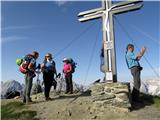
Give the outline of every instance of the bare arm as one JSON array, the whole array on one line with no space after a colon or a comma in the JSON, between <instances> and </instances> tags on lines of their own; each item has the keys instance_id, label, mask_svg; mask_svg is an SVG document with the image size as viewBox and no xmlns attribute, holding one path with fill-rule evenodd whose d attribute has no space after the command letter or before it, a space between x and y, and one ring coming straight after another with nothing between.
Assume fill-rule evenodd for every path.
<instances>
[{"instance_id":1,"label":"bare arm","mask_svg":"<svg viewBox=\"0 0 160 120\"><path fill-rule=\"evenodd\" d=\"M28 65L28 69L33 72L36 71L34 69L34 65L35 64L31 63Z\"/></svg>"},{"instance_id":2,"label":"bare arm","mask_svg":"<svg viewBox=\"0 0 160 120\"><path fill-rule=\"evenodd\" d=\"M146 50L146 49L147 48L143 47L137 57L139 61L141 59L144 54Z\"/></svg>"}]
</instances>

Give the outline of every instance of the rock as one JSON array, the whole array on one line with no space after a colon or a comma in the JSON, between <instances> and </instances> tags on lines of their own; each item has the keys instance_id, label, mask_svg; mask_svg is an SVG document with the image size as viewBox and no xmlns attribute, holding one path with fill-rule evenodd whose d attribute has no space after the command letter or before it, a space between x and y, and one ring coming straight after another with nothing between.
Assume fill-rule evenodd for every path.
<instances>
[{"instance_id":1,"label":"rock","mask_svg":"<svg viewBox=\"0 0 160 120\"><path fill-rule=\"evenodd\" d=\"M117 97L113 94L105 94L101 95L93 96L92 95L93 101L100 101L114 98Z\"/></svg>"},{"instance_id":2,"label":"rock","mask_svg":"<svg viewBox=\"0 0 160 120\"><path fill-rule=\"evenodd\" d=\"M123 93L128 93L129 91L129 89L128 88L124 89L125 88L121 89L112 89L112 92L116 94Z\"/></svg>"},{"instance_id":3,"label":"rock","mask_svg":"<svg viewBox=\"0 0 160 120\"><path fill-rule=\"evenodd\" d=\"M112 103L113 106L120 108L130 108L131 106L132 105L128 102L130 101L119 101L118 99L114 99Z\"/></svg>"},{"instance_id":4,"label":"rock","mask_svg":"<svg viewBox=\"0 0 160 120\"><path fill-rule=\"evenodd\" d=\"M99 83L101 79L99 79L95 81L94 82L93 84Z\"/></svg>"},{"instance_id":5,"label":"rock","mask_svg":"<svg viewBox=\"0 0 160 120\"><path fill-rule=\"evenodd\" d=\"M90 105L88 108L87 106L87 110L90 110L91 109Z\"/></svg>"},{"instance_id":6,"label":"rock","mask_svg":"<svg viewBox=\"0 0 160 120\"><path fill-rule=\"evenodd\" d=\"M82 102L79 102L79 105L82 105Z\"/></svg>"},{"instance_id":7,"label":"rock","mask_svg":"<svg viewBox=\"0 0 160 120\"><path fill-rule=\"evenodd\" d=\"M37 94L42 92L42 86L39 84L33 84L33 86L31 92L32 95Z\"/></svg>"},{"instance_id":8,"label":"rock","mask_svg":"<svg viewBox=\"0 0 160 120\"><path fill-rule=\"evenodd\" d=\"M94 117L93 115L91 119L96 119L97 117L95 114Z\"/></svg>"},{"instance_id":9,"label":"rock","mask_svg":"<svg viewBox=\"0 0 160 120\"><path fill-rule=\"evenodd\" d=\"M128 96L127 93L123 92L125 93L122 93L116 94L116 98L118 98L122 100L123 101L127 101L128 100Z\"/></svg>"},{"instance_id":10,"label":"rock","mask_svg":"<svg viewBox=\"0 0 160 120\"><path fill-rule=\"evenodd\" d=\"M99 83L95 84L95 85L91 87L91 91L92 91L91 93L93 104L92 108L97 111L99 111L104 112L102 111L106 109L104 108L120 108L129 109L131 107L130 100L130 87L129 83Z\"/></svg>"},{"instance_id":11,"label":"rock","mask_svg":"<svg viewBox=\"0 0 160 120\"><path fill-rule=\"evenodd\" d=\"M109 93L107 92L111 92L111 88L110 88L107 86L104 87L104 92Z\"/></svg>"},{"instance_id":12,"label":"rock","mask_svg":"<svg viewBox=\"0 0 160 120\"><path fill-rule=\"evenodd\" d=\"M16 97L13 98L15 99L20 99L21 97L20 96L16 96Z\"/></svg>"},{"instance_id":13,"label":"rock","mask_svg":"<svg viewBox=\"0 0 160 120\"><path fill-rule=\"evenodd\" d=\"M69 117L70 116L72 116L72 114L70 110L68 112Z\"/></svg>"}]
</instances>

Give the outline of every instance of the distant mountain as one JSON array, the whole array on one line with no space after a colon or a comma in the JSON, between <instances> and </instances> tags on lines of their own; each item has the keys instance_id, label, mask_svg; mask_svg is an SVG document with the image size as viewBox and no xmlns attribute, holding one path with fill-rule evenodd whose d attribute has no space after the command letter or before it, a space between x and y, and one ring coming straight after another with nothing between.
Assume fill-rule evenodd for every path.
<instances>
[{"instance_id":1,"label":"distant mountain","mask_svg":"<svg viewBox=\"0 0 160 120\"><path fill-rule=\"evenodd\" d=\"M24 84L21 85L18 81L14 80L10 80L5 82L4 81L2 82L1 80L1 99L6 98L14 98L16 96L21 96L23 94ZM141 82L141 86L140 90L143 94L144 93L155 96L160 96L160 80L156 79L150 79L148 80L142 80ZM66 84L64 79L62 78L58 78L57 80L56 78L57 84L57 85L56 91L58 92L67 90L66 89ZM84 91L85 91L89 90L92 85L93 85L95 84L88 85L90 86L85 86L78 84L74 82L73 83L73 88L75 92ZM42 93L44 90L44 86L41 80L40 85L42 89ZM133 87L133 81L130 82L131 90ZM55 91L53 86L51 89L51 91ZM33 84L32 91L34 91L33 89L35 88ZM34 94L36 94L35 92Z\"/></svg>"},{"instance_id":2,"label":"distant mountain","mask_svg":"<svg viewBox=\"0 0 160 120\"><path fill-rule=\"evenodd\" d=\"M147 80L142 80L141 82L141 86L140 90L143 94L144 93L155 96L160 96L160 80L156 79L149 79ZM130 82L131 88L133 87L133 82L134 81Z\"/></svg>"},{"instance_id":3,"label":"distant mountain","mask_svg":"<svg viewBox=\"0 0 160 120\"><path fill-rule=\"evenodd\" d=\"M57 83L56 91L60 91L58 92L62 91L66 91L66 83L64 78L58 78L56 79ZM73 91L76 92L83 91L83 85L78 84L73 81ZM54 91L54 87L53 88L52 86L51 91Z\"/></svg>"},{"instance_id":4,"label":"distant mountain","mask_svg":"<svg viewBox=\"0 0 160 120\"><path fill-rule=\"evenodd\" d=\"M22 93L23 89L22 85L17 81L15 80L8 80L10 81L2 82L1 83L1 98L12 98L16 96L20 96Z\"/></svg>"}]
</instances>

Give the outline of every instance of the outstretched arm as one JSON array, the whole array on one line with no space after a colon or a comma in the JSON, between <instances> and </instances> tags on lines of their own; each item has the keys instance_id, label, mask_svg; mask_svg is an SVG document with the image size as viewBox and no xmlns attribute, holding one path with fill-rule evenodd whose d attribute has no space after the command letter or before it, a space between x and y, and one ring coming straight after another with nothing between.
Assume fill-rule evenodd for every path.
<instances>
[{"instance_id":1,"label":"outstretched arm","mask_svg":"<svg viewBox=\"0 0 160 120\"><path fill-rule=\"evenodd\" d=\"M144 54L146 50L145 46L144 48L143 46L140 52L137 57L139 61L141 59Z\"/></svg>"}]
</instances>

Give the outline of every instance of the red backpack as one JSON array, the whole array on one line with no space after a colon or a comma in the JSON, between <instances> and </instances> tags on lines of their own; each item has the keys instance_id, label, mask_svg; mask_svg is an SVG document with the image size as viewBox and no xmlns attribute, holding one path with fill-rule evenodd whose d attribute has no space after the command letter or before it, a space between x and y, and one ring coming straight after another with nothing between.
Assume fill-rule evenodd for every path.
<instances>
[{"instance_id":1,"label":"red backpack","mask_svg":"<svg viewBox=\"0 0 160 120\"><path fill-rule=\"evenodd\" d=\"M29 54L27 54L24 58L22 63L19 68L19 69L21 73L26 74L28 71L28 66L32 58L33 59L34 59L33 55Z\"/></svg>"}]
</instances>

